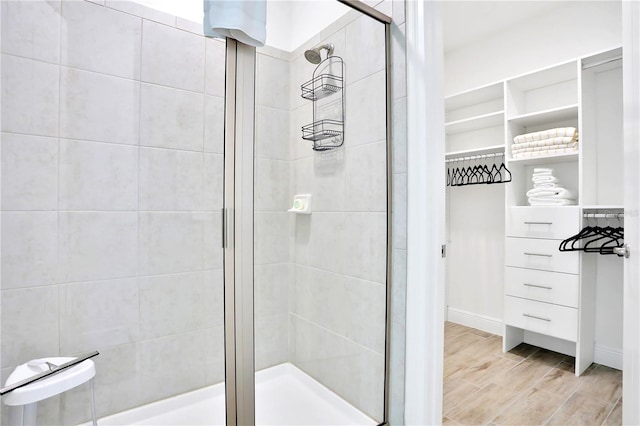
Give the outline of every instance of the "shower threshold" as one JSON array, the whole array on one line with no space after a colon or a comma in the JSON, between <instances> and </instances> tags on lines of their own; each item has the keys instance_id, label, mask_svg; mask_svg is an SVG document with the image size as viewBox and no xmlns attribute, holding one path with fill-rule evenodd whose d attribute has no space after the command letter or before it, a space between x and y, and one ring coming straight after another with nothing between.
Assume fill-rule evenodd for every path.
<instances>
[{"instance_id":1,"label":"shower threshold","mask_svg":"<svg viewBox=\"0 0 640 426\"><path fill-rule=\"evenodd\" d=\"M379 424L348 403L336 394L290 363L285 363L256 372L256 425L374 425ZM225 415L224 382L193 391L99 419L99 426L126 425L225 425ZM90 422L80 426L90 426Z\"/></svg>"}]
</instances>

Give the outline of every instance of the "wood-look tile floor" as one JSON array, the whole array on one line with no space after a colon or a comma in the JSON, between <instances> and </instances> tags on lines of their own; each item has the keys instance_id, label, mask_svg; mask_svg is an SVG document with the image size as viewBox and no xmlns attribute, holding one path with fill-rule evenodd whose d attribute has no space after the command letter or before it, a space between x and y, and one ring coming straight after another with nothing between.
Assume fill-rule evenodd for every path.
<instances>
[{"instance_id":1,"label":"wood-look tile floor","mask_svg":"<svg viewBox=\"0 0 640 426\"><path fill-rule=\"evenodd\" d=\"M443 425L620 425L622 421L622 371L593 363L579 378L574 375L574 358L523 343L507 353L502 353L502 337L460 325L445 322Z\"/></svg>"}]
</instances>

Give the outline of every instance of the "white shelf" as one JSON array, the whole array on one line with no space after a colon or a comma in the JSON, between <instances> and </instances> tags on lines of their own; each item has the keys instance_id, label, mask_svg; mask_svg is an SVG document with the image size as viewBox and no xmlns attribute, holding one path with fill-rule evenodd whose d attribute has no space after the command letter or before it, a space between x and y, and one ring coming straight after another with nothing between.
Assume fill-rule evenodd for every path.
<instances>
[{"instance_id":1,"label":"white shelf","mask_svg":"<svg viewBox=\"0 0 640 426\"><path fill-rule=\"evenodd\" d=\"M504 110L490 113L451 122L445 123L445 134L453 134L467 132L480 129L498 126L504 124Z\"/></svg>"},{"instance_id":2,"label":"white shelf","mask_svg":"<svg viewBox=\"0 0 640 426\"><path fill-rule=\"evenodd\" d=\"M483 154L504 152L505 148L505 145L496 145L484 147L465 150L456 151L452 151L445 153L445 157L459 157L471 155L479 155Z\"/></svg>"},{"instance_id":3,"label":"white shelf","mask_svg":"<svg viewBox=\"0 0 640 426\"><path fill-rule=\"evenodd\" d=\"M621 205L584 205L580 206L583 210L623 210L625 206Z\"/></svg>"},{"instance_id":4,"label":"white shelf","mask_svg":"<svg viewBox=\"0 0 640 426\"><path fill-rule=\"evenodd\" d=\"M514 123L526 127L532 127L541 125L547 123L551 123L575 119L577 122L578 116L578 103L565 106L516 116L508 119L509 123Z\"/></svg>"},{"instance_id":5,"label":"white shelf","mask_svg":"<svg viewBox=\"0 0 640 426\"><path fill-rule=\"evenodd\" d=\"M528 165L533 165L548 164L570 162L574 161L578 161L579 153L575 152L576 153L571 153L551 155L538 157L530 157L526 158L512 159L508 160L509 164Z\"/></svg>"},{"instance_id":6,"label":"white shelf","mask_svg":"<svg viewBox=\"0 0 640 426\"><path fill-rule=\"evenodd\" d=\"M445 109L447 112L472 105L488 102L494 100L503 98L503 81L491 84L445 97Z\"/></svg>"}]
</instances>

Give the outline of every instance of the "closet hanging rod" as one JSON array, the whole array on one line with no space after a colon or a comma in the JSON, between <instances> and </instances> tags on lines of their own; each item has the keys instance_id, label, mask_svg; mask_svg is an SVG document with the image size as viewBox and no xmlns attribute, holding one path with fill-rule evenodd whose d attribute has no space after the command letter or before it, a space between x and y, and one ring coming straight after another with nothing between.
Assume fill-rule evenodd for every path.
<instances>
[{"instance_id":1,"label":"closet hanging rod","mask_svg":"<svg viewBox=\"0 0 640 426\"><path fill-rule=\"evenodd\" d=\"M624 213L585 213L584 212L583 217L589 219L591 218L596 219L619 219L624 218Z\"/></svg>"},{"instance_id":2,"label":"closet hanging rod","mask_svg":"<svg viewBox=\"0 0 640 426\"><path fill-rule=\"evenodd\" d=\"M490 153L488 154L482 154L469 156L459 157L448 159L446 159L446 163L465 161L480 159L498 157L500 156L504 156L504 153Z\"/></svg>"},{"instance_id":3,"label":"closet hanging rod","mask_svg":"<svg viewBox=\"0 0 640 426\"><path fill-rule=\"evenodd\" d=\"M598 62L587 64L583 64L582 68L583 70L602 65L623 59L622 55L604 60Z\"/></svg>"}]
</instances>

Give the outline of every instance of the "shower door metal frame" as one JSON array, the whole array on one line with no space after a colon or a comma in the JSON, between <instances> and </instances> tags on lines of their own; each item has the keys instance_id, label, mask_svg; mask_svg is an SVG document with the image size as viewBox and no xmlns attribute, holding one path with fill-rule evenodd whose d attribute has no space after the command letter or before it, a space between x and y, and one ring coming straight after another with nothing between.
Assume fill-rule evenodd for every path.
<instances>
[{"instance_id":1,"label":"shower door metal frame","mask_svg":"<svg viewBox=\"0 0 640 426\"><path fill-rule=\"evenodd\" d=\"M227 426L246 425L255 425L255 353L254 308L254 196L256 55L256 49L227 37L226 44L224 159L224 208L222 212L222 238L224 262L225 397ZM384 404L382 425L388 424L389 412L389 390L392 254L392 118L390 17L358 0L336 0L385 25L386 121L387 226L386 259L385 365L384 374Z\"/></svg>"},{"instance_id":2,"label":"shower door metal frame","mask_svg":"<svg viewBox=\"0 0 640 426\"><path fill-rule=\"evenodd\" d=\"M255 77L256 49L227 37L226 44L226 53L224 187L224 201L222 235L224 255L225 362L226 424L230 426L255 424L254 334L253 237L253 177L255 102Z\"/></svg>"}]
</instances>

